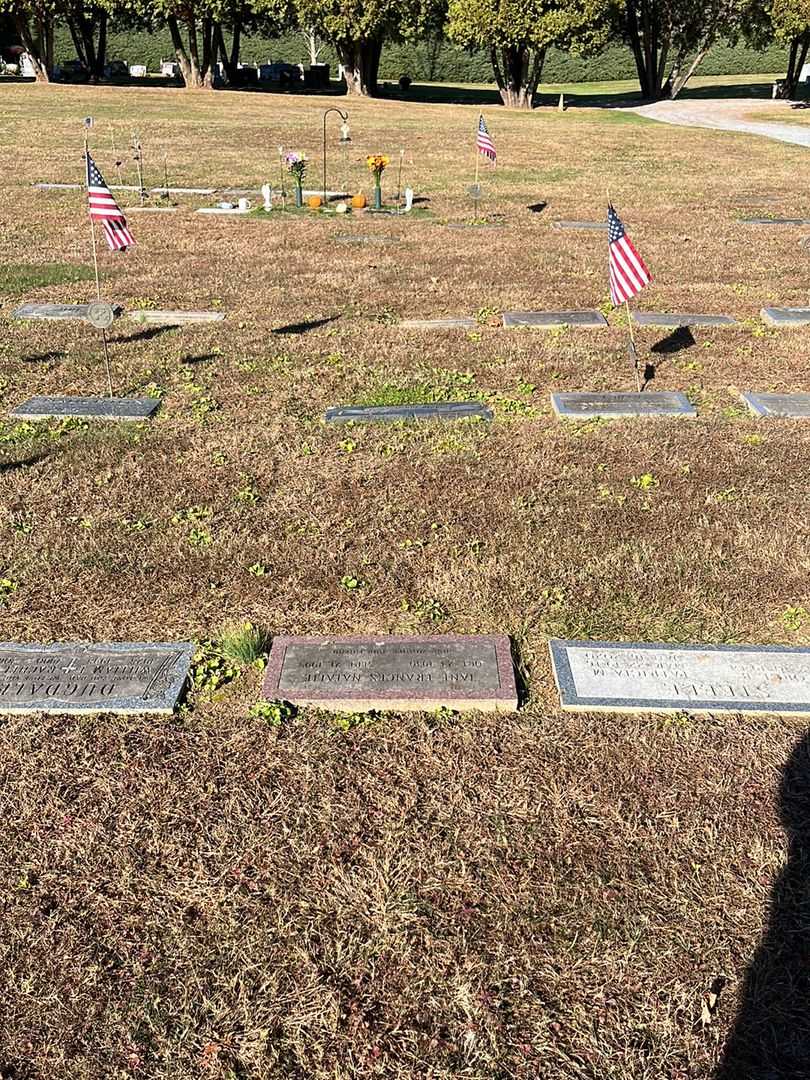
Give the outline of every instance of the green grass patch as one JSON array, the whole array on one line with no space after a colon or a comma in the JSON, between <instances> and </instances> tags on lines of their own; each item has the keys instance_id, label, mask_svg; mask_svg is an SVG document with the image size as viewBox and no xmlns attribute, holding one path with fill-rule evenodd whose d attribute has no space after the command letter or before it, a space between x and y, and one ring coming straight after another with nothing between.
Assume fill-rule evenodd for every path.
<instances>
[{"instance_id":1,"label":"green grass patch","mask_svg":"<svg viewBox=\"0 0 810 1080\"><path fill-rule=\"evenodd\" d=\"M72 264L58 263L39 265L21 263L11 263L0 266L0 294L21 295L30 290L56 285L70 284L94 279L93 267Z\"/></svg>"}]
</instances>

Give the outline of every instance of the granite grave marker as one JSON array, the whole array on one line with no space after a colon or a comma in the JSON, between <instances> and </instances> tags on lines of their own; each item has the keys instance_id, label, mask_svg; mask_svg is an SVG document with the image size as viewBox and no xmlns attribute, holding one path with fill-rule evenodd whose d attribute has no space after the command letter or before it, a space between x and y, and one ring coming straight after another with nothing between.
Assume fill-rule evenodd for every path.
<instances>
[{"instance_id":1,"label":"granite grave marker","mask_svg":"<svg viewBox=\"0 0 810 1080\"><path fill-rule=\"evenodd\" d=\"M552 329L563 327L581 327L585 328L604 327L608 325L606 320L602 314L595 310L580 310L576 311L517 311L503 312L503 327L512 328L526 326L539 328Z\"/></svg>"},{"instance_id":2,"label":"granite grave marker","mask_svg":"<svg viewBox=\"0 0 810 1080\"><path fill-rule=\"evenodd\" d=\"M63 713L172 713L181 693L195 649L192 643L182 643L20 644L0 642L0 713L24 713L41 711Z\"/></svg>"},{"instance_id":3,"label":"granite grave marker","mask_svg":"<svg viewBox=\"0 0 810 1080\"><path fill-rule=\"evenodd\" d=\"M459 710L514 711L517 707L517 693L509 639L501 635L445 635L436 637L402 636L298 637L276 637L273 642L264 684L264 698L344 712L363 712L372 710L419 711L446 707Z\"/></svg>"},{"instance_id":4,"label":"granite grave marker","mask_svg":"<svg viewBox=\"0 0 810 1080\"><path fill-rule=\"evenodd\" d=\"M576 711L655 712L712 712L810 714L810 648L785 646L710 646L551 640L549 646L562 709Z\"/></svg>"},{"instance_id":5,"label":"granite grave marker","mask_svg":"<svg viewBox=\"0 0 810 1080\"><path fill-rule=\"evenodd\" d=\"M10 413L10 417L30 420L54 418L99 419L125 421L141 421L151 418L157 411L161 403L159 398L141 398L107 397L35 396L17 407Z\"/></svg>"},{"instance_id":6,"label":"granite grave marker","mask_svg":"<svg viewBox=\"0 0 810 1080\"><path fill-rule=\"evenodd\" d=\"M490 408L480 402L471 401L467 402L445 402L387 406L345 406L326 409L325 421L336 423L355 423L394 422L411 420L430 419L452 420L473 417L492 420L493 414Z\"/></svg>"},{"instance_id":7,"label":"granite grave marker","mask_svg":"<svg viewBox=\"0 0 810 1080\"><path fill-rule=\"evenodd\" d=\"M794 327L810 325L810 308L787 308L765 307L761 309L761 317L766 324L775 327Z\"/></svg>"},{"instance_id":8,"label":"granite grave marker","mask_svg":"<svg viewBox=\"0 0 810 1080\"><path fill-rule=\"evenodd\" d=\"M402 320L398 325L401 329L432 331L437 330L455 329L472 330L478 326L477 321L470 317L447 317L433 320L413 319Z\"/></svg>"},{"instance_id":9,"label":"granite grave marker","mask_svg":"<svg viewBox=\"0 0 810 1080\"><path fill-rule=\"evenodd\" d=\"M709 327L736 326L737 322L733 317L726 315L696 314L688 313L655 313L632 311L633 321L639 325L647 325L668 328L691 327Z\"/></svg>"},{"instance_id":10,"label":"granite grave marker","mask_svg":"<svg viewBox=\"0 0 810 1080\"><path fill-rule=\"evenodd\" d=\"M745 392L740 395L755 416L794 419L810 419L810 393L787 394Z\"/></svg>"},{"instance_id":11,"label":"granite grave marker","mask_svg":"<svg viewBox=\"0 0 810 1080\"><path fill-rule=\"evenodd\" d=\"M695 418L698 412L682 392L646 392L640 393L626 392L574 393L551 393L552 408L559 417L570 419L640 417L677 416Z\"/></svg>"}]
</instances>

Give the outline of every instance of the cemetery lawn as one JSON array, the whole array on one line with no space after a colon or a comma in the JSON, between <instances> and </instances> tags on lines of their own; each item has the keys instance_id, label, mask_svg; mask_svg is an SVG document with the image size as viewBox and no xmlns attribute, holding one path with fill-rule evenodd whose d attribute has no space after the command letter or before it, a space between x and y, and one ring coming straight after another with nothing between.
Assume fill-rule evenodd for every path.
<instances>
[{"instance_id":1,"label":"cemetery lawn","mask_svg":"<svg viewBox=\"0 0 810 1080\"><path fill-rule=\"evenodd\" d=\"M810 391L807 334L765 329L759 307L808 304L807 229L745 227L741 199L769 195L767 215L810 218L802 148L756 138L674 127L587 108L524 115L485 110L501 164L481 171L485 213L503 228L449 230L444 222L469 220L476 107L349 101L353 141L344 163L330 116L330 187L370 190L364 155L390 153L383 191L394 194L399 147L405 148L404 176L433 218L207 217L185 198L178 213L129 215L138 246L124 256L100 251L103 296L126 306L224 310L226 322L177 330L115 323L110 344L115 392L163 397L162 410L150 425L10 421L6 412L32 395L105 393L98 332L77 323L16 323L10 313L23 300L93 300L84 193L31 191L34 181L81 181L81 117L95 116L91 147L109 183L133 129L141 132L148 185L162 184L164 153L173 185L255 187L277 177L277 145L308 152L317 189L322 108L347 101L276 95L4 86L1 150L20 166L3 177L0 305L0 613L3 641L202 641L188 703L173 718L5 716L0 724L0 1075L6 1080L90 1080L131 1077L693 1080L714 1075L787 849L778 806L779 777L805 726L800 719L561 713L546 652L549 636L677 642L810 644L810 425L752 420L739 402L740 390ZM222 633L247 621L270 633L509 633L526 696L517 715L389 715L341 720L316 711L256 710L262 671L232 659ZM652 390L684 390L700 410L697 421L561 423L551 415L550 391L634 389L620 311L605 331L506 331L497 325L502 310L607 308L605 234L551 229L553 219L602 220L607 189L656 278L637 304L644 310L731 313L739 328L680 332L637 327L638 348L656 366ZM413 400L483 400L495 410L493 422L326 428L327 406ZM808 1038L806 999L785 975L775 1009L761 1021ZM478 330L418 334L398 329L398 319L478 314Z\"/></svg>"}]
</instances>

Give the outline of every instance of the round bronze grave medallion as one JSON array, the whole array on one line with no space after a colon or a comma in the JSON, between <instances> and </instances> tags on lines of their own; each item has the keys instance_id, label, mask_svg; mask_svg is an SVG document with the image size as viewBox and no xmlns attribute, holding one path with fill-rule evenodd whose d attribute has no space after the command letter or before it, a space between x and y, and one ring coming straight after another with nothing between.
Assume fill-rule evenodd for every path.
<instances>
[{"instance_id":1,"label":"round bronze grave medallion","mask_svg":"<svg viewBox=\"0 0 810 1080\"><path fill-rule=\"evenodd\" d=\"M113 307L109 303L102 301L92 302L88 307L87 318L91 325L98 329L106 329L110 327L114 321L115 315Z\"/></svg>"}]
</instances>

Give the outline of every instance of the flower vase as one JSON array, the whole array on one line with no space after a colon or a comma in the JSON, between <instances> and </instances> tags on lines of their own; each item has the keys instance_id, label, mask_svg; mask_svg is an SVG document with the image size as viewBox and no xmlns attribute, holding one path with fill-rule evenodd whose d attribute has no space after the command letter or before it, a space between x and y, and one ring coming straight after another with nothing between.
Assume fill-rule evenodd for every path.
<instances>
[{"instance_id":1,"label":"flower vase","mask_svg":"<svg viewBox=\"0 0 810 1080\"><path fill-rule=\"evenodd\" d=\"M303 199L302 184L296 184L295 189L295 204L296 208L303 208Z\"/></svg>"},{"instance_id":2,"label":"flower vase","mask_svg":"<svg viewBox=\"0 0 810 1080\"><path fill-rule=\"evenodd\" d=\"M373 209L378 211L382 209L382 202L381 185L379 181L375 184L374 193L374 200Z\"/></svg>"}]
</instances>

